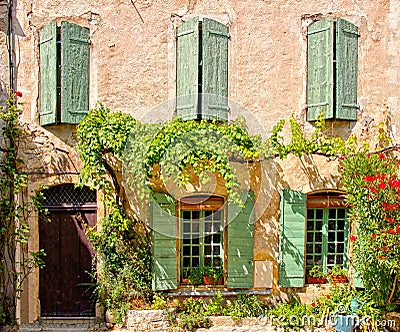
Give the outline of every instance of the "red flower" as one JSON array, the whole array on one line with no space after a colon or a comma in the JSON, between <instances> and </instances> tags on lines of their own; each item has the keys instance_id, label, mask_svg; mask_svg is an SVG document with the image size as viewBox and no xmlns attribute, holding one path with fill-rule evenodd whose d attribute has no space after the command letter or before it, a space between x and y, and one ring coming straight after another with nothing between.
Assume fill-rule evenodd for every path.
<instances>
[{"instance_id":1,"label":"red flower","mask_svg":"<svg viewBox=\"0 0 400 332\"><path fill-rule=\"evenodd\" d=\"M386 187L387 187L385 183L379 183L378 186L379 189L386 189Z\"/></svg>"},{"instance_id":2,"label":"red flower","mask_svg":"<svg viewBox=\"0 0 400 332\"><path fill-rule=\"evenodd\" d=\"M386 219L391 223L396 223L396 220L389 217Z\"/></svg>"},{"instance_id":3,"label":"red flower","mask_svg":"<svg viewBox=\"0 0 400 332\"><path fill-rule=\"evenodd\" d=\"M380 153L378 153L379 160L380 158L381 160L385 158L384 154Z\"/></svg>"},{"instance_id":4,"label":"red flower","mask_svg":"<svg viewBox=\"0 0 400 332\"><path fill-rule=\"evenodd\" d=\"M18 91L15 93L17 97L22 97L22 92Z\"/></svg>"},{"instance_id":5,"label":"red flower","mask_svg":"<svg viewBox=\"0 0 400 332\"><path fill-rule=\"evenodd\" d=\"M383 259L383 256L378 256L378 259L381 260Z\"/></svg>"},{"instance_id":6,"label":"red flower","mask_svg":"<svg viewBox=\"0 0 400 332\"><path fill-rule=\"evenodd\" d=\"M378 193L378 190L376 188L372 187L371 188L371 192L376 193Z\"/></svg>"},{"instance_id":7,"label":"red flower","mask_svg":"<svg viewBox=\"0 0 400 332\"><path fill-rule=\"evenodd\" d=\"M350 236L350 241L354 242L356 240L356 236Z\"/></svg>"},{"instance_id":8,"label":"red flower","mask_svg":"<svg viewBox=\"0 0 400 332\"><path fill-rule=\"evenodd\" d=\"M388 231L388 233L392 234L396 234L396 232L393 228L389 228Z\"/></svg>"},{"instance_id":9,"label":"red flower","mask_svg":"<svg viewBox=\"0 0 400 332\"><path fill-rule=\"evenodd\" d=\"M313 307L317 306L316 305L314 302L310 305Z\"/></svg>"},{"instance_id":10,"label":"red flower","mask_svg":"<svg viewBox=\"0 0 400 332\"><path fill-rule=\"evenodd\" d=\"M396 228L397 235L398 234L400 234L400 227Z\"/></svg>"},{"instance_id":11,"label":"red flower","mask_svg":"<svg viewBox=\"0 0 400 332\"><path fill-rule=\"evenodd\" d=\"M326 298L329 299L330 299L330 295L326 295Z\"/></svg>"},{"instance_id":12,"label":"red flower","mask_svg":"<svg viewBox=\"0 0 400 332\"><path fill-rule=\"evenodd\" d=\"M366 158L371 158L369 157L371 156L369 152L366 156Z\"/></svg>"},{"instance_id":13,"label":"red flower","mask_svg":"<svg viewBox=\"0 0 400 332\"><path fill-rule=\"evenodd\" d=\"M377 237L379 234L373 234L371 235L373 239Z\"/></svg>"}]
</instances>

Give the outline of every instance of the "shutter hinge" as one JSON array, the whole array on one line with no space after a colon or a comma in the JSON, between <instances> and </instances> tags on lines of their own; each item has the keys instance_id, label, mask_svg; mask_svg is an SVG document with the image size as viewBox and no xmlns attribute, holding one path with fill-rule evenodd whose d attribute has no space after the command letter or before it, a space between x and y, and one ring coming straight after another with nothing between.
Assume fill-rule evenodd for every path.
<instances>
[{"instance_id":1,"label":"shutter hinge","mask_svg":"<svg viewBox=\"0 0 400 332\"><path fill-rule=\"evenodd\" d=\"M47 38L38 42L38 46L40 46L42 44L52 40L53 38L54 37L50 37L48 38Z\"/></svg>"},{"instance_id":2,"label":"shutter hinge","mask_svg":"<svg viewBox=\"0 0 400 332\"><path fill-rule=\"evenodd\" d=\"M330 26L323 28L312 31L308 31L307 35L309 35L325 31L330 29Z\"/></svg>"}]
</instances>

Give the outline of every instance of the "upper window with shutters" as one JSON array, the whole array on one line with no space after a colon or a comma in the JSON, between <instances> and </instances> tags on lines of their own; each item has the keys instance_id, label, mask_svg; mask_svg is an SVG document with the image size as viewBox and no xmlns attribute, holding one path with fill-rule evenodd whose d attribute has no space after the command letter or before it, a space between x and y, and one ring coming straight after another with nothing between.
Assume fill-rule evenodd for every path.
<instances>
[{"instance_id":1,"label":"upper window with shutters","mask_svg":"<svg viewBox=\"0 0 400 332\"><path fill-rule=\"evenodd\" d=\"M353 24L343 19L338 18L336 21L331 18L325 18L308 26L308 76L307 99L307 121L315 121L322 111L325 119L357 120L357 111L359 107L357 103L357 79L358 57L358 28Z\"/></svg>"},{"instance_id":2,"label":"upper window with shutters","mask_svg":"<svg viewBox=\"0 0 400 332\"><path fill-rule=\"evenodd\" d=\"M89 41L88 37L89 33L88 29L72 23L62 21L59 27L55 21L45 26L41 31L39 44L40 56L40 125L47 125L60 123L69 124L76 124L87 114L89 106Z\"/></svg>"},{"instance_id":3,"label":"upper window with shutters","mask_svg":"<svg viewBox=\"0 0 400 332\"><path fill-rule=\"evenodd\" d=\"M196 17L181 24L177 29L177 72L176 85L177 97L176 104L177 116L181 117L185 120L199 120L203 119L210 120L227 120L228 116L228 46L229 30L227 26L219 22L212 19Z\"/></svg>"}]
</instances>

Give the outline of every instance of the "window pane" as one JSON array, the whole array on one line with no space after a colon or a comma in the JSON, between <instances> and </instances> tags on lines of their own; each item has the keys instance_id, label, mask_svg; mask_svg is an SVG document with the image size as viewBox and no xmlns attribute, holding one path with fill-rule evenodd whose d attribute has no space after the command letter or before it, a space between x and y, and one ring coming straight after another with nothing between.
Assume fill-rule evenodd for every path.
<instances>
[{"instance_id":1,"label":"window pane","mask_svg":"<svg viewBox=\"0 0 400 332\"><path fill-rule=\"evenodd\" d=\"M341 265L343 264L343 255L337 255L336 258L336 264Z\"/></svg>"},{"instance_id":2,"label":"window pane","mask_svg":"<svg viewBox=\"0 0 400 332\"><path fill-rule=\"evenodd\" d=\"M314 221L312 220L307 220L307 230L314 230Z\"/></svg>"},{"instance_id":3,"label":"window pane","mask_svg":"<svg viewBox=\"0 0 400 332\"><path fill-rule=\"evenodd\" d=\"M322 233L320 232L316 232L315 235L315 242L322 242Z\"/></svg>"},{"instance_id":4,"label":"window pane","mask_svg":"<svg viewBox=\"0 0 400 332\"><path fill-rule=\"evenodd\" d=\"M211 255L211 247L210 245L206 245L205 247L204 245L204 254L207 255Z\"/></svg>"},{"instance_id":5,"label":"window pane","mask_svg":"<svg viewBox=\"0 0 400 332\"><path fill-rule=\"evenodd\" d=\"M322 230L322 221L321 220L317 220L315 223L316 227L314 228L317 230Z\"/></svg>"},{"instance_id":6,"label":"window pane","mask_svg":"<svg viewBox=\"0 0 400 332\"><path fill-rule=\"evenodd\" d=\"M184 223L183 228L183 232L187 233L190 232L190 223Z\"/></svg>"},{"instance_id":7,"label":"window pane","mask_svg":"<svg viewBox=\"0 0 400 332\"><path fill-rule=\"evenodd\" d=\"M220 234L214 234L213 237L213 243L220 243L221 237L220 239Z\"/></svg>"},{"instance_id":8,"label":"window pane","mask_svg":"<svg viewBox=\"0 0 400 332\"><path fill-rule=\"evenodd\" d=\"M220 255L220 246L213 246L213 254L216 255Z\"/></svg>"},{"instance_id":9,"label":"window pane","mask_svg":"<svg viewBox=\"0 0 400 332\"><path fill-rule=\"evenodd\" d=\"M336 209L329 209L328 218L331 219L336 219Z\"/></svg>"},{"instance_id":10,"label":"window pane","mask_svg":"<svg viewBox=\"0 0 400 332\"><path fill-rule=\"evenodd\" d=\"M344 232L337 232L337 241L344 241Z\"/></svg>"},{"instance_id":11,"label":"window pane","mask_svg":"<svg viewBox=\"0 0 400 332\"><path fill-rule=\"evenodd\" d=\"M345 221L343 220L338 220L337 223L337 229L340 230L344 230L345 228Z\"/></svg>"},{"instance_id":12,"label":"window pane","mask_svg":"<svg viewBox=\"0 0 400 332\"><path fill-rule=\"evenodd\" d=\"M313 233L309 233L311 232L307 233L307 242L313 242L314 238L313 237Z\"/></svg>"},{"instance_id":13,"label":"window pane","mask_svg":"<svg viewBox=\"0 0 400 332\"><path fill-rule=\"evenodd\" d=\"M199 246L193 246L192 249L192 255L197 256L199 256L200 252L199 254Z\"/></svg>"},{"instance_id":14,"label":"window pane","mask_svg":"<svg viewBox=\"0 0 400 332\"><path fill-rule=\"evenodd\" d=\"M314 264L319 265L323 264L322 263L322 256L318 255L315 255L314 260Z\"/></svg>"},{"instance_id":15,"label":"window pane","mask_svg":"<svg viewBox=\"0 0 400 332\"><path fill-rule=\"evenodd\" d=\"M307 248L306 246L307 250L306 248L307 253L313 253L313 245L311 244L307 244Z\"/></svg>"},{"instance_id":16,"label":"window pane","mask_svg":"<svg viewBox=\"0 0 400 332\"><path fill-rule=\"evenodd\" d=\"M190 257L184 257L183 260L183 267L190 267Z\"/></svg>"},{"instance_id":17,"label":"window pane","mask_svg":"<svg viewBox=\"0 0 400 332\"><path fill-rule=\"evenodd\" d=\"M205 257L204 261L204 265L211 265L211 257Z\"/></svg>"},{"instance_id":18,"label":"window pane","mask_svg":"<svg viewBox=\"0 0 400 332\"><path fill-rule=\"evenodd\" d=\"M184 234L183 244L190 244L191 242L191 240L187 238L186 239ZM187 236L190 238L190 235Z\"/></svg>"},{"instance_id":19,"label":"window pane","mask_svg":"<svg viewBox=\"0 0 400 332\"><path fill-rule=\"evenodd\" d=\"M219 222L214 222L213 225L213 231L215 232L219 232L221 228L221 223Z\"/></svg>"},{"instance_id":20,"label":"window pane","mask_svg":"<svg viewBox=\"0 0 400 332\"><path fill-rule=\"evenodd\" d=\"M315 253L322 253L322 245L320 244L316 244L315 247Z\"/></svg>"},{"instance_id":21,"label":"window pane","mask_svg":"<svg viewBox=\"0 0 400 332\"><path fill-rule=\"evenodd\" d=\"M188 246L184 246L183 249L183 255L185 256L189 256L190 254L190 247Z\"/></svg>"},{"instance_id":22,"label":"window pane","mask_svg":"<svg viewBox=\"0 0 400 332\"><path fill-rule=\"evenodd\" d=\"M214 214L213 219L216 220L221 220L222 218L222 211L220 210L218 210L214 212Z\"/></svg>"},{"instance_id":23,"label":"window pane","mask_svg":"<svg viewBox=\"0 0 400 332\"><path fill-rule=\"evenodd\" d=\"M333 243L329 243L328 246L328 252L331 253L335 253L335 244Z\"/></svg>"},{"instance_id":24,"label":"window pane","mask_svg":"<svg viewBox=\"0 0 400 332\"><path fill-rule=\"evenodd\" d=\"M212 239L211 235L207 235L206 237L205 235L204 242L206 244L211 244L211 241Z\"/></svg>"},{"instance_id":25,"label":"window pane","mask_svg":"<svg viewBox=\"0 0 400 332\"><path fill-rule=\"evenodd\" d=\"M314 219L314 209L308 209L307 212L307 219Z\"/></svg>"},{"instance_id":26,"label":"window pane","mask_svg":"<svg viewBox=\"0 0 400 332\"><path fill-rule=\"evenodd\" d=\"M335 256L333 255L328 255L328 264L335 264Z\"/></svg>"},{"instance_id":27,"label":"window pane","mask_svg":"<svg viewBox=\"0 0 400 332\"><path fill-rule=\"evenodd\" d=\"M212 230L212 223L210 222L206 222L204 225L204 231L207 232L211 232Z\"/></svg>"},{"instance_id":28,"label":"window pane","mask_svg":"<svg viewBox=\"0 0 400 332\"><path fill-rule=\"evenodd\" d=\"M335 230L336 228L336 222L333 220L329 220L328 223L328 230Z\"/></svg>"},{"instance_id":29,"label":"window pane","mask_svg":"<svg viewBox=\"0 0 400 332\"><path fill-rule=\"evenodd\" d=\"M200 242L199 243L199 238L198 237L196 238L192 238L192 243L195 244L199 244Z\"/></svg>"},{"instance_id":30,"label":"window pane","mask_svg":"<svg viewBox=\"0 0 400 332\"><path fill-rule=\"evenodd\" d=\"M309 265L313 265L313 256L311 255L307 255L306 258L306 264Z\"/></svg>"},{"instance_id":31,"label":"window pane","mask_svg":"<svg viewBox=\"0 0 400 332\"><path fill-rule=\"evenodd\" d=\"M338 245L337 243L337 251L335 252L340 253L344 253L344 245L343 243L339 243Z\"/></svg>"},{"instance_id":32,"label":"window pane","mask_svg":"<svg viewBox=\"0 0 400 332\"><path fill-rule=\"evenodd\" d=\"M189 211L183 211L183 218L187 220L190 220L191 218L191 212Z\"/></svg>"},{"instance_id":33,"label":"window pane","mask_svg":"<svg viewBox=\"0 0 400 332\"><path fill-rule=\"evenodd\" d=\"M330 242L334 242L335 240L335 232L328 232L328 241Z\"/></svg>"},{"instance_id":34,"label":"window pane","mask_svg":"<svg viewBox=\"0 0 400 332\"><path fill-rule=\"evenodd\" d=\"M199 233L200 229L199 227L199 225L200 227L199 222L193 222L192 225L192 232L195 233Z\"/></svg>"},{"instance_id":35,"label":"window pane","mask_svg":"<svg viewBox=\"0 0 400 332\"><path fill-rule=\"evenodd\" d=\"M316 209L316 219L322 219L323 217L323 209Z\"/></svg>"},{"instance_id":36,"label":"window pane","mask_svg":"<svg viewBox=\"0 0 400 332\"><path fill-rule=\"evenodd\" d=\"M196 220L200 219L200 211L192 211L192 220Z\"/></svg>"},{"instance_id":37,"label":"window pane","mask_svg":"<svg viewBox=\"0 0 400 332\"><path fill-rule=\"evenodd\" d=\"M212 220L212 211L205 211L205 220L210 221L208 220Z\"/></svg>"},{"instance_id":38,"label":"window pane","mask_svg":"<svg viewBox=\"0 0 400 332\"><path fill-rule=\"evenodd\" d=\"M200 264L199 258L197 257L193 257L192 260L192 267L198 267Z\"/></svg>"},{"instance_id":39,"label":"window pane","mask_svg":"<svg viewBox=\"0 0 400 332\"><path fill-rule=\"evenodd\" d=\"M344 219L345 217L345 209L343 208L339 209L337 211L337 217L341 219Z\"/></svg>"}]
</instances>

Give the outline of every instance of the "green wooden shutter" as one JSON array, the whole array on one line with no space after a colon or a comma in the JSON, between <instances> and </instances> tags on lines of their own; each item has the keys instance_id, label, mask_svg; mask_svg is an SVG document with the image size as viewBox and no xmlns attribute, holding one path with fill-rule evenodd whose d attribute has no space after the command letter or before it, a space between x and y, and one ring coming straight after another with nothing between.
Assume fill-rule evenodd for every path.
<instances>
[{"instance_id":1,"label":"green wooden shutter","mask_svg":"<svg viewBox=\"0 0 400 332\"><path fill-rule=\"evenodd\" d=\"M300 287L304 286L304 266L305 244L305 225L306 203L306 195L300 192L285 189L281 191L280 216L280 244L279 267L279 284L283 287Z\"/></svg>"},{"instance_id":2,"label":"green wooden shutter","mask_svg":"<svg viewBox=\"0 0 400 332\"><path fill-rule=\"evenodd\" d=\"M338 18L336 26L336 107L336 119L353 120L357 120L357 111L359 107L357 103L357 82L358 60L358 28L353 24L343 19Z\"/></svg>"},{"instance_id":3,"label":"green wooden shutter","mask_svg":"<svg viewBox=\"0 0 400 332\"><path fill-rule=\"evenodd\" d=\"M245 207L241 208L234 204L229 204L228 209L228 256L227 279L227 284L228 288L253 288L253 274L254 228L254 216L253 212L254 204L254 192L247 192L240 195L245 202Z\"/></svg>"},{"instance_id":4,"label":"green wooden shutter","mask_svg":"<svg viewBox=\"0 0 400 332\"><path fill-rule=\"evenodd\" d=\"M202 25L202 94L202 119L213 120L211 119L228 120L228 46L229 30L227 26L217 21L204 17Z\"/></svg>"},{"instance_id":5,"label":"green wooden shutter","mask_svg":"<svg viewBox=\"0 0 400 332\"><path fill-rule=\"evenodd\" d=\"M308 27L308 54L307 111L307 121L315 121L323 110L325 119L332 119L334 115L333 110L333 26L333 22L331 18L326 18L314 23Z\"/></svg>"},{"instance_id":6,"label":"green wooden shutter","mask_svg":"<svg viewBox=\"0 0 400 332\"><path fill-rule=\"evenodd\" d=\"M61 24L61 123L77 124L87 114L89 107L89 50L88 29L75 24L63 21Z\"/></svg>"},{"instance_id":7,"label":"green wooden shutter","mask_svg":"<svg viewBox=\"0 0 400 332\"><path fill-rule=\"evenodd\" d=\"M161 193L153 193L151 203L151 215L152 237L153 262L152 275L152 286L153 290L163 290L176 289L178 280L177 265L176 235L177 230L176 223L177 223L174 199L169 195Z\"/></svg>"},{"instance_id":8,"label":"green wooden shutter","mask_svg":"<svg viewBox=\"0 0 400 332\"><path fill-rule=\"evenodd\" d=\"M40 40L39 44L40 56L40 109L39 116L41 125L55 124L57 120L57 26L55 21L45 26L40 32Z\"/></svg>"},{"instance_id":9,"label":"green wooden shutter","mask_svg":"<svg viewBox=\"0 0 400 332\"><path fill-rule=\"evenodd\" d=\"M198 119L198 105L199 61L199 18L196 17L186 22L185 22L177 28L177 83L176 81L177 97L176 104L177 116L181 117L185 120Z\"/></svg>"}]
</instances>

